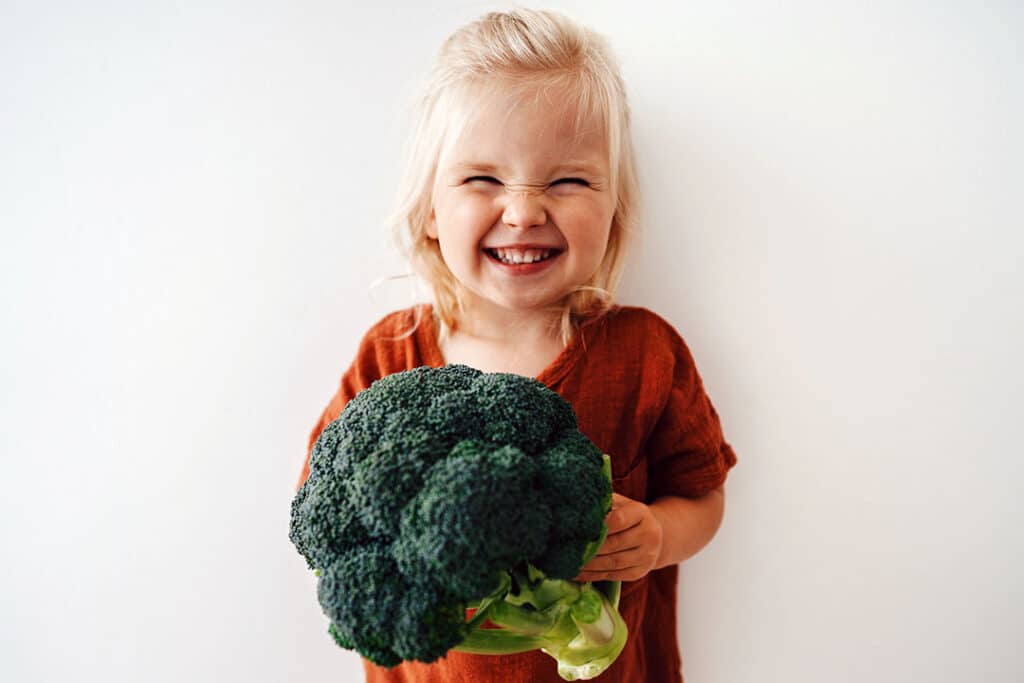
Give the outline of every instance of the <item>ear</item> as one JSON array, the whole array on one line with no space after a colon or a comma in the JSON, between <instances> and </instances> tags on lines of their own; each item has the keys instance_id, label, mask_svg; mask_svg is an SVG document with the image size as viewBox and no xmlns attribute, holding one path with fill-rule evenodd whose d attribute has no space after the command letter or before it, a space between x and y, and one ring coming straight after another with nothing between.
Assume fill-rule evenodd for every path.
<instances>
[{"instance_id":1,"label":"ear","mask_svg":"<svg viewBox=\"0 0 1024 683\"><path fill-rule=\"evenodd\" d=\"M432 207L429 219L426 229L426 235L432 239L438 239L438 231L435 212Z\"/></svg>"}]
</instances>

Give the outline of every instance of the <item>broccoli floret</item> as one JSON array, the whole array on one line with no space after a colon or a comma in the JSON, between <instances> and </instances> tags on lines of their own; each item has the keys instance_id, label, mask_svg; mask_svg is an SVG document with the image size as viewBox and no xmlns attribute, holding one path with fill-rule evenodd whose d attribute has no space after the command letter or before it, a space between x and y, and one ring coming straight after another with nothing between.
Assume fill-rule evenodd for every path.
<instances>
[{"instance_id":1,"label":"broccoli floret","mask_svg":"<svg viewBox=\"0 0 1024 683\"><path fill-rule=\"evenodd\" d=\"M391 667L404 660L435 661L451 650L496 654L542 649L559 661L559 673L568 680L594 677L613 663L626 642L626 627L617 610L619 583L581 584L571 580L596 552L607 531L604 520L612 501L608 458L579 431L574 411L564 399L534 379L506 373L487 373L457 365L437 369L423 367L381 378L352 399L337 420L326 427L312 450L309 477L292 502L290 539L319 576L318 599L331 622L329 633L342 648L354 649L375 663ZM486 618L502 628L480 629ZM466 608L477 608L473 619L466 621Z\"/></svg>"}]
</instances>

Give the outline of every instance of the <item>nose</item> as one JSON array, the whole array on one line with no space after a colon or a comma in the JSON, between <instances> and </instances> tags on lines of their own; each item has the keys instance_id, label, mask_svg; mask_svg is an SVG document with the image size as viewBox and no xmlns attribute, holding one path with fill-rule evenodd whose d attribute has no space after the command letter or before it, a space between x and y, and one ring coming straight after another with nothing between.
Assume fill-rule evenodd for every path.
<instances>
[{"instance_id":1,"label":"nose","mask_svg":"<svg viewBox=\"0 0 1024 683\"><path fill-rule=\"evenodd\" d=\"M502 221L511 229L526 230L532 227L542 226L546 224L547 218L542 199L543 194L529 190L508 191L502 217Z\"/></svg>"}]
</instances>

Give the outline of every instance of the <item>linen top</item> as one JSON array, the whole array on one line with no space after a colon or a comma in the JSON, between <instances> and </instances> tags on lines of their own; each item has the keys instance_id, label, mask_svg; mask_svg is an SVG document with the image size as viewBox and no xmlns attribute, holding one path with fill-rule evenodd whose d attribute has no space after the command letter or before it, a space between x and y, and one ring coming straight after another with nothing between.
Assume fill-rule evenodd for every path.
<instances>
[{"instance_id":1,"label":"linen top","mask_svg":"<svg viewBox=\"0 0 1024 683\"><path fill-rule=\"evenodd\" d=\"M648 309L616 305L609 313L584 320L573 339L537 379L566 399L576 411L580 431L611 458L614 491L647 504L663 496L700 497L723 484L737 457L724 439L719 417L707 395L688 346L672 325ZM630 632L627 644L615 663L594 681L615 682L681 683L682 673L676 622L678 564L653 571L637 581L623 582L619 609ZM309 453L323 429L340 415L350 398L382 376L422 366L441 367L446 364L439 347L432 305L419 304L420 323L411 334L407 334L415 325L417 306L390 313L371 327L360 343L355 359L342 377L340 385L311 432L299 486L309 477ZM407 662L388 670L364 659L367 683L479 683L489 681L516 683L561 683L554 658L540 651L509 655L478 655L452 651L435 663Z\"/></svg>"}]
</instances>

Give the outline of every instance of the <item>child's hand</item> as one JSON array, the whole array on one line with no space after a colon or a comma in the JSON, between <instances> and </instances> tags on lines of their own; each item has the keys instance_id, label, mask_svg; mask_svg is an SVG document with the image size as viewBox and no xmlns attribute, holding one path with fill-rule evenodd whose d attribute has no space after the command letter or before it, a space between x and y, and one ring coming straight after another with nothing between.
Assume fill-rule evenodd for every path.
<instances>
[{"instance_id":1,"label":"child's hand","mask_svg":"<svg viewBox=\"0 0 1024 683\"><path fill-rule=\"evenodd\" d=\"M662 525L648 505L613 492L612 509L606 518L609 533L597 554L581 571L576 580L581 582L605 580L628 581L640 579L653 569L661 551L663 532Z\"/></svg>"}]
</instances>

